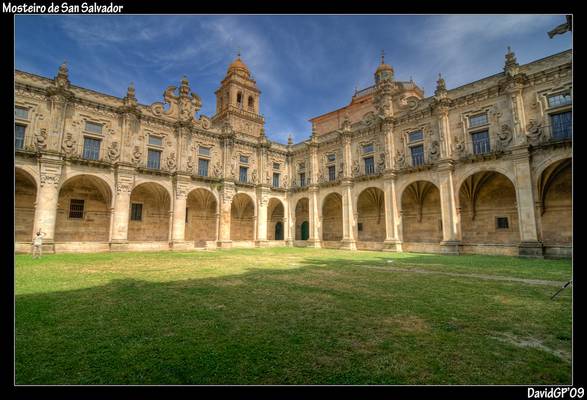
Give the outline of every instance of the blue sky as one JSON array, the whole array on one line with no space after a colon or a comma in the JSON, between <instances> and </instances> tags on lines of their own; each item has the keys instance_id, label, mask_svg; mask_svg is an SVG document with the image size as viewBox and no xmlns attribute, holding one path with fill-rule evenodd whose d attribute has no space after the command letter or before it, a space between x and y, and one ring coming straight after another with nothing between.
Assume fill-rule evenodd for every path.
<instances>
[{"instance_id":1,"label":"blue sky","mask_svg":"<svg viewBox=\"0 0 587 400\"><path fill-rule=\"evenodd\" d=\"M545 33L566 20L560 15L467 15L415 16L404 15L310 16L183 15L165 16L146 15L88 16L17 16L15 24L15 68L53 78L64 59L68 61L70 79L73 84L120 97L125 95L129 82L134 82L139 103L148 104L162 100L162 94L167 85L178 85L185 73L192 88L203 100L202 114L213 116L215 108L215 91L239 49L261 91L261 113L265 116L267 136L283 143L291 132L295 142L306 139L311 131L308 119L347 105L356 87L360 89L373 84L373 73L380 61L380 53L384 48L386 62L392 65L398 80L412 79L424 89L426 97L433 94L438 73L442 72L449 89L500 72L508 44L515 51L519 64L572 48L572 34L557 35L552 40Z\"/></svg>"}]
</instances>

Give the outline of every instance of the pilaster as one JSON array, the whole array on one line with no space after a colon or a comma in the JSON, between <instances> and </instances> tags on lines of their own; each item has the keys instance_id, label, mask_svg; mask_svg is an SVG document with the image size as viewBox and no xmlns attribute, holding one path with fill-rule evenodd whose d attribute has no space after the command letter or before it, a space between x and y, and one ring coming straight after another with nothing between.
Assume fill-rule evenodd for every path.
<instances>
[{"instance_id":1,"label":"pilaster","mask_svg":"<svg viewBox=\"0 0 587 400\"><path fill-rule=\"evenodd\" d=\"M321 248L321 242L319 234L319 216L318 207L319 207L317 198L318 194L318 185L313 184L308 188L309 196L309 237L307 241L308 247Z\"/></svg>"},{"instance_id":2,"label":"pilaster","mask_svg":"<svg viewBox=\"0 0 587 400\"><path fill-rule=\"evenodd\" d=\"M353 211L352 192L352 181L344 179L342 183L343 191L342 201L343 221L343 237L341 243L341 248L349 250L356 250L356 242L354 233L355 221L355 215Z\"/></svg>"},{"instance_id":3,"label":"pilaster","mask_svg":"<svg viewBox=\"0 0 587 400\"><path fill-rule=\"evenodd\" d=\"M397 199L395 186L396 174L390 173L384 177L384 212L386 228L386 238L384 242L384 251L398 252L402 252L402 242L399 236L399 210L397 204Z\"/></svg>"},{"instance_id":4,"label":"pilaster","mask_svg":"<svg viewBox=\"0 0 587 400\"><path fill-rule=\"evenodd\" d=\"M171 245L174 250L182 250L186 249L190 246L185 240L185 229L186 205L188 190L188 186L190 182L190 177L187 175L177 173L174 178L173 222L172 239Z\"/></svg>"},{"instance_id":5,"label":"pilaster","mask_svg":"<svg viewBox=\"0 0 587 400\"><path fill-rule=\"evenodd\" d=\"M439 164L438 169L442 219L443 239L441 243L441 251L446 254L460 254L460 222L456 207L455 193L453 179L453 162L446 161Z\"/></svg>"},{"instance_id":6,"label":"pilaster","mask_svg":"<svg viewBox=\"0 0 587 400\"><path fill-rule=\"evenodd\" d=\"M40 173L40 184L35 215L35 229L40 230L45 234L43 240L44 244L43 251L55 252L55 226L57 214L57 208L59 193L59 189L61 184L62 164L61 156L43 154L39 161Z\"/></svg>"},{"instance_id":7,"label":"pilaster","mask_svg":"<svg viewBox=\"0 0 587 400\"><path fill-rule=\"evenodd\" d=\"M119 166L116 175L116 192L114 206L114 210L112 236L110 243L110 249L113 251L124 251L128 249L128 231L130 207L130 199L134 183L134 177L131 169Z\"/></svg>"}]
</instances>

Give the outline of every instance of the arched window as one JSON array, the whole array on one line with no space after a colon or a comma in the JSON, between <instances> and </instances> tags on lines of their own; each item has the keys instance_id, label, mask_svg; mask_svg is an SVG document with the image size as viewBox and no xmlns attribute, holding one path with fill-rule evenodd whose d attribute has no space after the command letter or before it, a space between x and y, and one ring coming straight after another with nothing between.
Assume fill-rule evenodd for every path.
<instances>
[{"instance_id":1,"label":"arched window","mask_svg":"<svg viewBox=\"0 0 587 400\"><path fill-rule=\"evenodd\" d=\"M254 100L252 96L249 96L248 99L248 108L252 111L254 108Z\"/></svg>"},{"instance_id":2,"label":"arched window","mask_svg":"<svg viewBox=\"0 0 587 400\"><path fill-rule=\"evenodd\" d=\"M237 94L237 103L240 109L241 107L242 109L242 94L243 93L239 92Z\"/></svg>"}]
</instances>

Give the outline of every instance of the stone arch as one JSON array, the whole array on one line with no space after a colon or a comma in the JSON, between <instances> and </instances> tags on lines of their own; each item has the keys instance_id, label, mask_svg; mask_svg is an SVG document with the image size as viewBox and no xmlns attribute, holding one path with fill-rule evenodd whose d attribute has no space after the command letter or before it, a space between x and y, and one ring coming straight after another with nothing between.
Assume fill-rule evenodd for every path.
<instances>
[{"instance_id":1,"label":"stone arch","mask_svg":"<svg viewBox=\"0 0 587 400\"><path fill-rule=\"evenodd\" d=\"M475 172L463 179L459 188L460 219L463 244L497 244L516 245L520 242L519 223L516 196L516 190L513 182L509 177L492 169L488 169Z\"/></svg>"},{"instance_id":2,"label":"stone arch","mask_svg":"<svg viewBox=\"0 0 587 400\"><path fill-rule=\"evenodd\" d=\"M283 240L283 232L285 212L285 208L283 203L280 199L276 198L270 198L268 203L267 222L267 240ZM276 226L280 224L281 226L281 238L276 238Z\"/></svg>"},{"instance_id":3,"label":"stone arch","mask_svg":"<svg viewBox=\"0 0 587 400\"><path fill-rule=\"evenodd\" d=\"M370 187L363 190L359 195L356 203L358 231L358 235L357 239L360 241L379 242L383 242L386 236L385 219L385 196L382 189L374 187Z\"/></svg>"},{"instance_id":4,"label":"stone arch","mask_svg":"<svg viewBox=\"0 0 587 400\"><path fill-rule=\"evenodd\" d=\"M304 197L299 199L296 203L295 212L295 240L307 240L309 237L309 199L306 197Z\"/></svg>"},{"instance_id":5,"label":"stone arch","mask_svg":"<svg viewBox=\"0 0 587 400\"><path fill-rule=\"evenodd\" d=\"M401 214L403 238L403 242L426 243L439 243L442 239L442 219L440 197L440 193L438 187L433 183L429 181L420 180L412 182L404 188L401 197Z\"/></svg>"},{"instance_id":6,"label":"stone arch","mask_svg":"<svg viewBox=\"0 0 587 400\"><path fill-rule=\"evenodd\" d=\"M572 245L572 163L571 158L562 158L553 162L542 170L538 178L537 195L538 213L540 217L541 234L542 240L545 246L555 246L559 245L568 246Z\"/></svg>"},{"instance_id":7,"label":"stone arch","mask_svg":"<svg viewBox=\"0 0 587 400\"><path fill-rule=\"evenodd\" d=\"M512 169L508 170L508 169L497 166L491 165L477 164L473 164L458 170L458 173L455 178L454 183L454 187L458 188L462 187L464 181L468 179L471 176L479 172L495 172L505 176L512 182L516 182L515 176Z\"/></svg>"},{"instance_id":8,"label":"stone arch","mask_svg":"<svg viewBox=\"0 0 587 400\"><path fill-rule=\"evenodd\" d=\"M79 173L71 176L62 183L59 190L55 228L55 242L108 242L110 237L111 206L113 199L113 192L110 184L101 177L96 175Z\"/></svg>"},{"instance_id":9,"label":"stone arch","mask_svg":"<svg viewBox=\"0 0 587 400\"><path fill-rule=\"evenodd\" d=\"M337 192L333 192L324 197L322 204L322 241L340 241L343 237L343 221L342 196Z\"/></svg>"},{"instance_id":10,"label":"stone arch","mask_svg":"<svg viewBox=\"0 0 587 400\"><path fill-rule=\"evenodd\" d=\"M81 176L91 176L97 178L95 182L102 194L106 195L110 195L110 203L107 205L111 209L114 205L114 196L111 195L116 192L115 185L113 180L111 176L104 174L99 174L89 173L81 171L76 172L71 172L65 175L61 181L58 190L61 190L65 183L69 181L74 178Z\"/></svg>"},{"instance_id":11,"label":"stone arch","mask_svg":"<svg viewBox=\"0 0 587 400\"><path fill-rule=\"evenodd\" d=\"M23 168L15 167L15 196L14 200L15 214L14 220L15 226L15 242L31 242L34 231L35 209L37 200L38 190L38 185L34 176Z\"/></svg>"},{"instance_id":12,"label":"stone arch","mask_svg":"<svg viewBox=\"0 0 587 400\"><path fill-rule=\"evenodd\" d=\"M195 242L197 247L202 247L206 245L205 241L213 241L217 240L217 224L218 202L216 197L213 192L206 188L195 188L188 193L186 201L186 213L185 236L185 240Z\"/></svg>"},{"instance_id":13,"label":"stone arch","mask_svg":"<svg viewBox=\"0 0 587 400\"><path fill-rule=\"evenodd\" d=\"M232 198L231 205L230 240L249 240L251 241L255 239L255 207L253 199L248 194L242 193L238 193Z\"/></svg>"},{"instance_id":14,"label":"stone arch","mask_svg":"<svg viewBox=\"0 0 587 400\"><path fill-rule=\"evenodd\" d=\"M128 229L128 241L169 241L170 216L171 198L168 189L159 183L151 181L145 181L135 186L131 192L130 201L131 205Z\"/></svg>"}]
</instances>

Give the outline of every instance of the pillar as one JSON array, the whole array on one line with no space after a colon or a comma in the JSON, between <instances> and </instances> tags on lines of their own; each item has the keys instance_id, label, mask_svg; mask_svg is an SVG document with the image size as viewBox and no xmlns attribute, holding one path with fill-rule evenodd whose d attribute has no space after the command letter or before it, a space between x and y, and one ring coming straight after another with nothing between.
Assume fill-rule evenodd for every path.
<instances>
[{"instance_id":1,"label":"pillar","mask_svg":"<svg viewBox=\"0 0 587 400\"><path fill-rule=\"evenodd\" d=\"M255 243L256 247L268 247L267 232L267 225L268 199L269 194L270 190L268 186L262 185L257 189L257 215L256 222L257 232L256 239Z\"/></svg>"},{"instance_id":2,"label":"pillar","mask_svg":"<svg viewBox=\"0 0 587 400\"><path fill-rule=\"evenodd\" d=\"M391 251L400 252L402 251L401 240L399 236L399 220L397 199L395 185L395 175L390 175L385 177L384 184L384 211L386 231L386 237L383 249L385 251Z\"/></svg>"},{"instance_id":3,"label":"pillar","mask_svg":"<svg viewBox=\"0 0 587 400\"><path fill-rule=\"evenodd\" d=\"M460 225L459 218L457 213L453 180L453 166L451 161L441 163L438 168L439 180L439 186L441 205L443 239L441 243L441 251L446 254L459 254L460 250Z\"/></svg>"},{"instance_id":4,"label":"pillar","mask_svg":"<svg viewBox=\"0 0 587 400\"><path fill-rule=\"evenodd\" d=\"M111 251L124 251L128 250L128 230L130 207L130 199L133 187L132 175L117 175L116 192L114 203L114 214L112 223L110 247Z\"/></svg>"},{"instance_id":5,"label":"pillar","mask_svg":"<svg viewBox=\"0 0 587 400\"><path fill-rule=\"evenodd\" d=\"M352 181L345 180L342 184L343 188L342 204L343 222L343 237L341 245L341 249L356 250L356 244L354 228L355 228L355 213L353 212L352 191Z\"/></svg>"},{"instance_id":6,"label":"pillar","mask_svg":"<svg viewBox=\"0 0 587 400\"><path fill-rule=\"evenodd\" d=\"M318 201L317 197L318 187L313 184L309 189L309 237L307 241L307 246L310 247L321 248L319 233L319 222Z\"/></svg>"},{"instance_id":7,"label":"pillar","mask_svg":"<svg viewBox=\"0 0 587 400\"><path fill-rule=\"evenodd\" d=\"M40 184L36 209L34 225L36 230L41 230L45 235L43 239L43 251L51 253L55 251L55 228L61 176L61 163L55 157L40 161Z\"/></svg>"},{"instance_id":8,"label":"pillar","mask_svg":"<svg viewBox=\"0 0 587 400\"><path fill-rule=\"evenodd\" d=\"M530 161L530 156L526 146L520 146L512 150L514 168L516 196L520 234L519 255L522 257L530 257L543 258L543 249L542 244L538 239L538 232L535 211L535 203L532 189L532 185Z\"/></svg>"},{"instance_id":9,"label":"pillar","mask_svg":"<svg viewBox=\"0 0 587 400\"><path fill-rule=\"evenodd\" d=\"M175 197L173 203L173 213L172 228L171 247L175 250L187 250L189 247L189 243L185 241L185 229L186 207L188 188L190 176L177 174L174 180L174 189Z\"/></svg>"},{"instance_id":10,"label":"pillar","mask_svg":"<svg viewBox=\"0 0 587 400\"><path fill-rule=\"evenodd\" d=\"M229 181L224 181L222 190L220 193L219 216L218 235L217 247L222 248L228 248L232 247L232 242L230 236L231 214L231 202L234 195L234 183Z\"/></svg>"}]
</instances>

